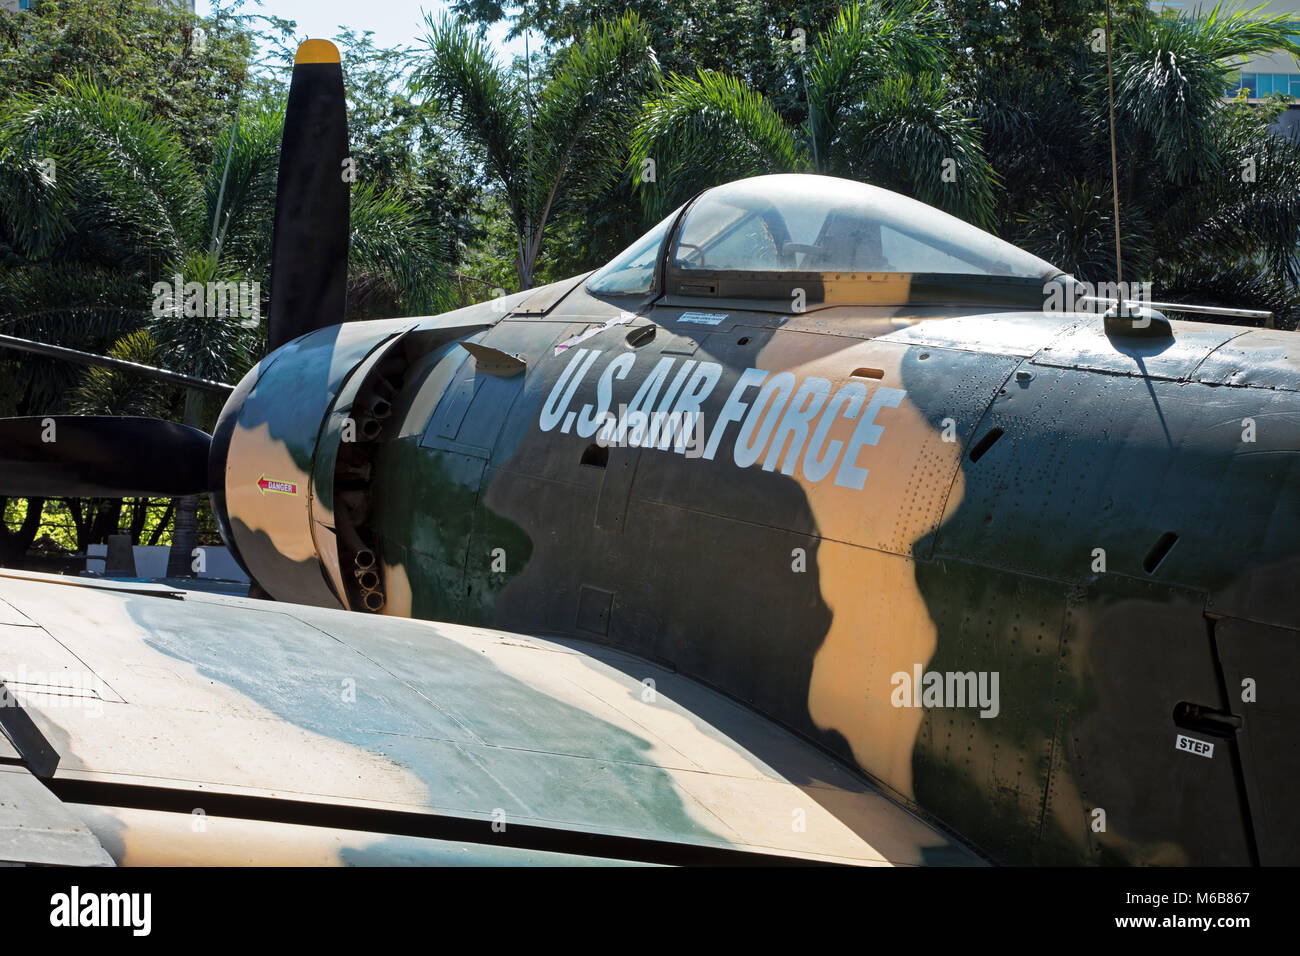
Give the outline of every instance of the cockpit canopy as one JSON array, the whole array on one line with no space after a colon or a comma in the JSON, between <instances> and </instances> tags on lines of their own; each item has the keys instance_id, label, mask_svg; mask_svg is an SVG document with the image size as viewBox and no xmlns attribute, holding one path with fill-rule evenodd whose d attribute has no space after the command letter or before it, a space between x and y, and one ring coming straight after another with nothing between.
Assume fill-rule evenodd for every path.
<instances>
[{"instance_id":1,"label":"cockpit canopy","mask_svg":"<svg viewBox=\"0 0 1300 956\"><path fill-rule=\"evenodd\" d=\"M589 279L588 288L596 294L638 294L660 289L671 294L740 298L784 298L794 288L807 290L809 302L880 304L914 302L928 290L949 302L965 290L984 300L998 287L1020 287L1041 297L1042 284L1062 274L1050 264L959 219L920 202L882 188L843 179L813 175L785 174L749 178L709 189L661 222Z\"/></svg>"}]
</instances>

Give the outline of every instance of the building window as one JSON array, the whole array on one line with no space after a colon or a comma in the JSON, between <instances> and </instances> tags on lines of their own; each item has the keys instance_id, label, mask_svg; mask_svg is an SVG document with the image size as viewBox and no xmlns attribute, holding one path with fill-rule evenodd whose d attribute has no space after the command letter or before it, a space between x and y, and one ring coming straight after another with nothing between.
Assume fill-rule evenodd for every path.
<instances>
[{"instance_id":1,"label":"building window","mask_svg":"<svg viewBox=\"0 0 1300 956\"><path fill-rule=\"evenodd\" d=\"M1261 74L1243 74L1236 87L1230 87L1228 95L1233 96L1241 89L1246 89L1248 98L1262 98L1277 95L1300 100L1300 74Z\"/></svg>"}]
</instances>

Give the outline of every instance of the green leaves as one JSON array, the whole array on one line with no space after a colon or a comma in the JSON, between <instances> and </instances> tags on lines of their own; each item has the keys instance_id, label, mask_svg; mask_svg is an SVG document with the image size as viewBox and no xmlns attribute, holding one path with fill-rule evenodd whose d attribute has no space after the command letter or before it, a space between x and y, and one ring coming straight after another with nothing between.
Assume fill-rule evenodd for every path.
<instances>
[{"instance_id":1,"label":"green leaves","mask_svg":"<svg viewBox=\"0 0 1300 956\"><path fill-rule=\"evenodd\" d=\"M595 25L580 42L568 48L554 61L551 79L538 95L535 126L535 148L528 201L531 220L537 224L530 254L535 262L541 239L541 226L568 201L596 198L616 180L625 160L627 134L636 123L643 92L658 83L657 65L646 30L636 17L628 15L617 21Z\"/></svg>"},{"instance_id":2,"label":"green leaves","mask_svg":"<svg viewBox=\"0 0 1300 956\"><path fill-rule=\"evenodd\" d=\"M351 203L351 241L349 255L350 300L363 314L352 314L349 318L382 317L404 314L434 314L452 306L452 293L447 269L434 266L445 257L427 223L393 190L380 190L368 183L361 183L353 188Z\"/></svg>"},{"instance_id":3,"label":"green leaves","mask_svg":"<svg viewBox=\"0 0 1300 956\"><path fill-rule=\"evenodd\" d=\"M71 399L71 412L81 415L135 415L147 417L157 416L167 405L167 389L158 383L123 371L102 367L89 367L85 372ZM166 364L156 341L149 329L139 329L120 338L108 352L111 357L154 367Z\"/></svg>"},{"instance_id":4,"label":"green leaves","mask_svg":"<svg viewBox=\"0 0 1300 956\"><path fill-rule=\"evenodd\" d=\"M632 138L629 164L635 170L655 168L655 184L642 186L646 218L656 220L702 189L738 178L767 173L807 171L811 169L811 156L768 101L737 78L717 73L702 73L697 77L670 76L663 94L649 101Z\"/></svg>"},{"instance_id":5,"label":"green leaves","mask_svg":"<svg viewBox=\"0 0 1300 956\"><path fill-rule=\"evenodd\" d=\"M898 0L892 3L872 1L866 4L846 6L827 32L818 37L811 51L811 64L807 77L807 95L810 103L809 134L822 170L831 170L834 165L832 154L844 111L854 109L881 81L898 76L941 76L946 70L949 58L945 20L929 0Z\"/></svg>"},{"instance_id":6,"label":"green leaves","mask_svg":"<svg viewBox=\"0 0 1300 956\"><path fill-rule=\"evenodd\" d=\"M996 177L982 151L979 130L966 105L952 95L942 73L948 61L946 29L938 11L926 0L902 0L846 7L828 31L817 38L811 48L808 75L809 121L802 130L792 129L765 98L736 78L704 71L696 77L671 76L664 93L650 101L633 138L630 162L633 170L654 159L659 181L642 189L647 218L657 218L702 188L739 178L773 172L818 171L863 180L904 192L983 226L994 222Z\"/></svg>"},{"instance_id":7,"label":"green leaves","mask_svg":"<svg viewBox=\"0 0 1300 956\"><path fill-rule=\"evenodd\" d=\"M206 228L205 245L236 270L259 274L269 260L280 145L283 128L283 112L262 107L246 110L216 139L211 164L203 183L202 221Z\"/></svg>"},{"instance_id":8,"label":"green leaves","mask_svg":"<svg viewBox=\"0 0 1300 956\"><path fill-rule=\"evenodd\" d=\"M836 162L850 178L862 179L914 197L985 228L994 226L996 175L982 151L977 123L946 92L940 78L925 74L914 77L903 74L880 81L853 110L845 112L837 139Z\"/></svg>"},{"instance_id":9,"label":"green leaves","mask_svg":"<svg viewBox=\"0 0 1300 956\"><path fill-rule=\"evenodd\" d=\"M414 82L456 122L459 134L482 150L486 169L503 190L517 233L520 288L530 287L549 220L569 204L608 192L623 168L624 151L643 91L658 82L658 70L645 28L635 16L626 15L616 21L598 24L553 60L537 94L527 89L516 73L498 64L486 42L450 18L428 19L427 60L413 73Z\"/></svg>"},{"instance_id":10,"label":"green leaves","mask_svg":"<svg viewBox=\"0 0 1300 956\"><path fill-rule=\"evenodd\" d=\"M166 361L166 367L210 380L231 382L236 380L251 366L256 331L242 326L240 316L215 314L207 308L208 296L206 290L209 284L250 282L244 275L231 271L213 251L193 251L173 264L170 270L183 278L186 285L197 283L205 287L202 315L190 315L174 310L152 320L149 327ZM188 290L172 288L173 301L182 302L190 296Z\"/></svg>"},{"instance_id":11,"label":"green leaves","mask_svg":"<svg viewBox=\"0 0 1300 956\"><path fill-rule=\"evenodd\" d=\"M126 0L41 0L19 15L6 18L7 29L0 31L0 99L13 94L35 94L61 79L77 78L115 92L142 107L146 113L187 132L182 147L191 162L202 163L231 112L230 104L239 99L251 79L248 66L256 46L247 25L259 21L254 15L237 13L240 3L221 0L207 5L211 14L201 20L184 9L184 4ZM205 32L200 45L196 29L200 24Z\"/></svg>"},{"instance_id":12,"label":"green leaves","mask_svg":"<svg viewBox=\"0 0 1300 956\"><path fill-rule=\"evenodd\" d=\"M1115 265L1113 211L1110 183L1108 179L1070 180L1042 196L1020 220L1021 241L1036 254L1073 276L1105 278L1113 274ZM1139 210L1131 210L1122 222L1124 255L1129 269L1144 275L1155 250L1145 235L1149 226Z\"/></svg>"},{"instance_id":13,"label":"green leaves","mask_svg":"<svg viewBox=\"0 0 1300 956\"><path fill-rule=\"evenodd\" d=\"M426 41L429 56L413 71L412 81L459 129L460 133L482 149L488 170L504 189L517 224L522 227L528 179L526 164L527 117L524 88L513 73L497 63L487 42L448 16L436 21L428 15Z\"/></svg>"},{"instance_id":14,"label":"green leaves","mask_svg":"<svg viewBox=\"0 0 1300 956\"><path fill-rule=\"evenodd\" d=\"M55 244L75 230L115 257L117 250L139 249L145 257L173 257L195 241L194 221L199 195L199 178L171 131L137 104L87 81L60 81L48 94L15 96L0 108L0 165L16 168L31 190L26 202L6 198L1 209L19 245L37 257L49 255ZM50 175L42 175L41 164L49 162Z\"/></svg>"},{"instance_id":15,"label":"green leaves","mask_svg":"<svg viewBox=\"0 0 1300 956\"><path fill-rule=\"evenodd\" d=\"M268 273L283 113L263 105L251 106L216 139L209 164L200 172L191 164L180 134L138 104L87 80L62 81L42 93L10 97L0 108L0 235L9 237L8 266L0 272L0 321L10 321L16 334L101 352L146 327L164 367L219 381L236 381L260 353L257 329L244 327L241 316L227 314L152 315L154 282L245 284L259 283L263 305L272 279ZM447 259L423 216L395 192L362 182L354 190L349 300L355 317L438 311L447 301ZM32 376L28 394L42 411L63 403L65 390L84 370L24 359ZM85 380L102 406L111 395L124 396L116 380L93 375Z\"/></svg>"},{"instance_id":16,"label":"green leaves","mask_svg":"<svg viewBox=\"0 0 1300 956\"><path fill-rule=\"evenodd\" d=\"M117 338L141 327L149 319L147 289L138 276L83 262L50 262L0 268L0 330L12 335L93 352L106 352ZM68 411L69 393L84 374L85 368L61 361L5 352L0 358L4 360L4 395L0 395L0 415Z\"/></svg>"}]
</instances>

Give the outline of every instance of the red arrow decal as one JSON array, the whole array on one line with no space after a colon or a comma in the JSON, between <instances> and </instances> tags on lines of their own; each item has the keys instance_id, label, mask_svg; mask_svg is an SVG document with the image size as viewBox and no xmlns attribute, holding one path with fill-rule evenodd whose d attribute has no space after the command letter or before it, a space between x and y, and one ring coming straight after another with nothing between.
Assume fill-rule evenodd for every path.
<instances>
[{"instance_id":1,"label":"red arrow decal","mask_svg":"<svg viewBox=\"0 0 1300 956\"><path fill-rule=\"evenodd\" d=\"M260 477L257 484L263 496L268 491L275 493L294 495L298 494L297 483L281 481L267 479L264 472Z\"/></svg>"}]
</instances>

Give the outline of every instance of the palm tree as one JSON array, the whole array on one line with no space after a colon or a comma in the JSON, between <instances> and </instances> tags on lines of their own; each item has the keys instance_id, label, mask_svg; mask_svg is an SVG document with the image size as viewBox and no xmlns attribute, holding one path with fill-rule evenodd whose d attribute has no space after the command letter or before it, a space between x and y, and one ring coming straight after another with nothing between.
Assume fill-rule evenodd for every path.
<instances>
[{"instance_id":1,"label":"palm tree","mask_svg":"<svg viewBox=\"0 0 1300 956\"><path fill-rule=\"evenodd\" d=\"M1279 325L1292 328L1300 317L1298 244L1300 240L1300 142L1269 130L1283 105L1252 105L1224 97L1234 83L1241 57L1281 50L1300 55L1285 15L1263 16L1260 9L1229 12L1219 7L1187 14L1156 13L1139 4L1117 21L1112 42L1118 175L1124 280L1153 282L1159 299L1273 309ZM1015 187L1006 198L1004 219L1014 240L1084 280L1116 280L1106 56L1085 51L1073 62L1057 68L1054 87L1007 122L1010 110L985 112L998 117L999 163ZM1074 116L1072 124L1057 121L1061 114Z\"/></svg>"},{"instance_id":2,"label":"palm tree","mask_svg":"<svg viewBox=\"0 0 1300 956\"><path fill-rule=\"evenodd\" d=\"M662 94L650 101L632 140L631 167L655 172L654 183L642 192L650 218L658 217L702 188L736 178L774 172L819 172L864 180L895 189L985 226L993 219L996 178L982 150L978 128L967 105L950 92L944 80L950 57L943 18L929 0L873 0L846 8L804 55L792 50L803 72L809 117L798 129L788 126L775 107L741 80L706 70L693 77L671 75Z\"/></svg>"},{"instance_id":3,"label":"palm tree","mask_svg":"<svg viewBox=\"0 0 1300 956\"><path fill-rule=\"evenodd\" d=\"M485 168L500 187L510 214L517 243L516 268L520 289L531 288L547 228L557 215L610 188L624 167L626 143L635 122L642 93L658 81L657 66L645 28L637 17L629 15L594 27L578 41L555 56L538 93L514 71L498 64L487 42L451 18L427 19L427 57L414 73L414 81L457 125L458 133L482 152Z\"/></svg>"},{"instance_id":4,"label":"palm tree","mask_svg":"<svg viewBox=\"0 0 1300 956\"><path fill-rule=\"evenodd\" d=\"M219 138L210 164L202 170L190 163L180 134L130 100L89 82L64 80L43 92L11 97L0 110L0 242L6 268L0 269L0 321L33 338L84 348L128 350L151 346L169 369L209 379L235 382L264 350L264 331L231 314L186 316L156 309L155 281L258 283L257 313L264 313L282 117L278 105L254 104L241 112ZM446 300L450 287L435 239L397 195L364 186L353 191L351 284L369 290L381 285L398 306L424 312ZM116 372L92 371L79 391L66 387L69 370L61 368L52 379L65 384L61 393L29 394L19 414L95 408L98 412L143 412L142 398L157 402L151 413L176 416L196 428L211 424L217 410L191 391L180 401L173 390L156 392L122 384ZM178 501L169 573L189 575L198 499L190 497ZM142 330L149 332L149 342L129 338Z\"/></svg>"}]
</instances>

